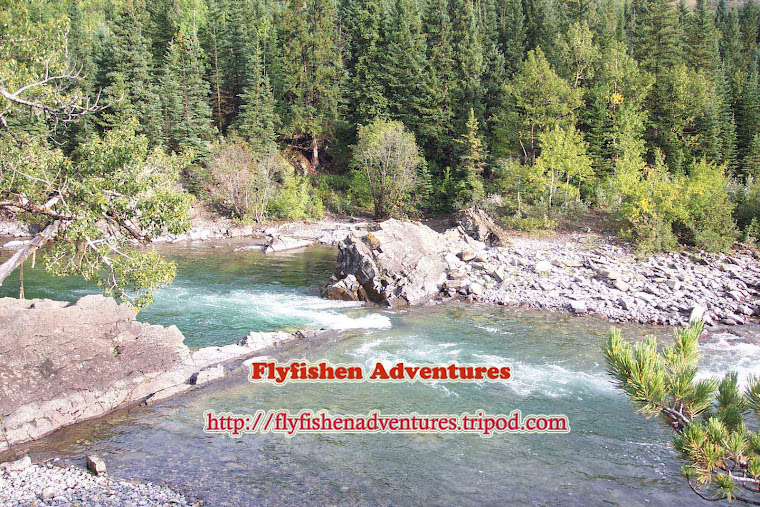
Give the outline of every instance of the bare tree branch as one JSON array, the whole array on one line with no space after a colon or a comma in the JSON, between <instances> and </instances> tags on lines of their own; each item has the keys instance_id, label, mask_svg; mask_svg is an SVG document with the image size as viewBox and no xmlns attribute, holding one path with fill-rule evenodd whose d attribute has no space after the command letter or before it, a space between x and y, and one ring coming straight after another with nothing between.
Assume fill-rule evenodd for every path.
<instances>
[{"instance_id":1,"label":"bare tree branch","mask_svg":"<svg viewBox=\"0 0 760 507\"><path fill-rule=\"evenodd\" d=\"M0 267L0 284L19 266L31 255L39 248L56 235L61 223L58 219L51 223L29 243L20 248L6 261Z\"/></svg>"}]
</instances>

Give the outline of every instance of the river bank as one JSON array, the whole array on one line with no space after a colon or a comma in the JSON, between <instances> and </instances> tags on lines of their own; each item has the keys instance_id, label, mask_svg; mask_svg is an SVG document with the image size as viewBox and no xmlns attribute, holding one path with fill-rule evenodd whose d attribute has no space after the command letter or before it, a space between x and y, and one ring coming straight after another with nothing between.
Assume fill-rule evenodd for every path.
<instances>
[{"instance_id":1,"label":"river bank","mask_svg":"<svg viewBox=\"0 0 760 507\"><path fill-rule=\"evenodd\" d=\"M135 482L103 476L95 476L80 468L71 466L65 467L55 466L49 463L45 465L32 465L22 470L10 471L0 469L0 504L4 507L27 507L48 505L61 507L74 506L151 507L178 506L198 506L203 504L189 502L183 495L166 487L147 482Z\"/></svg>"},{"instance_id":2,"label":"river bank","mask_svg":"<svg viewBox=\"0 0 760 507\"><path fill-rule=\"evenodd\" d=\"M640 258L631 245L597 239L581 234L570 234L549 238L513 238L511 247L484 249L467 262L451 258L445 292L450 295L466 294L477 300L494 304L521 306L556 311L569 311L578 315L593 313L614 321L677 326L702 318L708 326L745 324L751 322L760 312L760 263L749 250L736 250L729 255L687 251L661 254Z\"/></svg>"},{"instance_id":3,"label":"river bank","mask_svg":"<svg viewBox=\"0 0 760 507\"><path fill-rule=\"evenodd\" d=\"M688 250L645 256L638 255L633 245L594 233L555 233L548 237L499 233L505 246L489 244L471 237L461 226L439 233L422 224L390 220L373 226L370 232L354 231L341 243L336 276L325 288L324 295L338 299L370 300L390 305L419 303L432 299L464 298L498 305L521 306L550 311L567 311L577 315L595 314L617 322L679 326L700 318L709 326L746 324L760 314L760 264L752 250L737 248L728 255Z\"/></svg>"},{"instance_id":4,"label":"river bank","mask_svg":"<svg viewBox=\"0 0 760 507\"><path fill-rule=\"evenodd\" d=\"M663 479L654 489L650 480L641 481L639 461L620 456L640 456L644 446L647 466L656 469L666 459L670 478L679 472L658 426L626 417L631 407L610 387L599 349L610 323L597 317L576 318L567 312L545 313L488 304L458 302L387 312L374 307L363 309L357 304L321 300L309 291L294 293L295 285L311 285L328 277L334 262L334 250L316 246L291 253L267 255L258 250L239 250L239 241L191 241L159 247L168 255L186 250L192 259L178 258L178 281L157 299L155 312L146 321L175 322L175 315L191 314L197 335L215 334L230 340L239 338L231 317L246 312L288 311L292 321L267 320L281 329L308 320L318 328L331 326L337 331L320 337L294 340L272 352L278 358L371 363L379 359L419 362L459 361L463 363L489 361L515 365L515 378L505 385L459 386L389 386L294 386L283 388L250 385L236 360L223 379L150 406L73 425L28 446L36 463L58 453L67 464L82 462L82 456L95 452L104 458L115 476L147 482L164 480L188 498L202 497L211 505L277 504L295 498L305 503L316 495L327 503L376 505L390 492L381 486L390 478L410 484L410 488L393 492L397 504L421 504L423 492L443 503L472 494L447 478L463 476L486 485L495 495L486 499L495 503L506 495L528 502L545 497L557 500L554 480L538 484L535 495L524 492L540 473L561 476L579 496L590 487L597 488L603 498L634 497L638 500L687 505L672 481ZM206 435L202 430L202 413L208 409L227 412L275 407L297 410L312 406L348 413L381 409L395 413L425 410L432 413L455 413L482 408L496 413L518 408L535 413L567 413L574 432L562 440L518 437L484 443L454 438L435 440L419 436L389 436L386 445L377 445L376 437L349 435L314 436L284 441L272 435L249 435L239 441ZM703 346L710 355L703 365L703 374L715 374L737 366L742 378L756 370L758 342L754 336L743 339L726 335L705 337ZM471 267L475 284L481 270L475 257L486 256L493 262L510 253L533 262L520 267L535 273L534 239L523 235L504 247L489 247L472 239L467 245L474 257L464 262L456 250L459 268ZM486 471L494 453L515 453L514 444L525 454L549 457L523 473L505 465L487 476L468 476L472 468ZM622 462L611 481L589 482L587 471L573 468L575 453L583 451L601 463ZM564 238L542 254L557 270L537 279L551 279L564 271L556 265L572 236ZM410 474L409 446L433 463L428 469ZM574 256L608 244L581 239ZM653 330L644 326L624 325L626 336L633 337ZM48 282L27 271L28 291ZM601 418L627 422L610 430L596 423ZM287 279L294 285L281 293L271 290ZM470 286L456 297L477 299ZM248 319L239 323L247 329L262 329ZM426 488L426 484L448 484L441 491ZM273 285L260 288L263 272ZM658 327L653 331L666 337L670 330ZM606 464L591 475L607 474ZM328 466L324 463L343 463L347 469ZM465 454L459 444L476 448ZM274 300L278 303L257 308L260 303ZM609 453L598 450L602 438ZM365 239L368 233L358 230L354 235ZM441 300L449 298L433 285ZM452 269L444 265L445 282Z\"/></svg>"}]
</instances>

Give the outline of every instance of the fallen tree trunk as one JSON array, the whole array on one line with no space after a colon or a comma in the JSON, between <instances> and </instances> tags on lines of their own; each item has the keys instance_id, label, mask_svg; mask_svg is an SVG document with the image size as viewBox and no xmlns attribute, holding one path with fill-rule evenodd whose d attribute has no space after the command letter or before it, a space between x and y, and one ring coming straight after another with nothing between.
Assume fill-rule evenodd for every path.
<instances>
[{"instance_id":1,"label":"fallen tree trunk","mask_svg":"<svg viewBox=\"0 0 760 507\"><path fill-rule=\"evenodd\" d=\"M55 236L60 225L60 220L55 220L46 227L29 243L20 248L6 261L0 267L0 287L4 280L34 252Z\"/></svg>"}]
</instances>

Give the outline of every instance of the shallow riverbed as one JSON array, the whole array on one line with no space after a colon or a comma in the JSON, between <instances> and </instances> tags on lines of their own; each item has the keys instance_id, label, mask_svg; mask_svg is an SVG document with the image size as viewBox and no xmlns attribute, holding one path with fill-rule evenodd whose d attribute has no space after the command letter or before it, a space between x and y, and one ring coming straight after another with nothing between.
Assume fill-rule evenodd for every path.
<instances>
[{"instance_id":1,"label":"shallow riverbed","mask_svg":"<svg viewBox=\"0 0 760 507\"><path fill-rule=\"evenodd\" d=\"M86 453L101 453L113 475L168 484L191 497L201 497L207 505L301 504L305 503L385 505L434 504L496 504L534 502L541 504L694 505L699 501L682 479L667 429L636 414L626 397L614 389L604 369L601 347L610 324L604 320L459 303L396 311L348 306L320 300L312 288L331 274L334 251L321 248L272 257L206 245L170 249L180 268L176 285L160 293L156 305L139 316L148 322L177 323L192 345L230 342L251 329L309 326L334 328L326 339L301 343L277 353L277 359L326 359L333 363L362 363L368 368L379 360L425 363L505 363L513 366L513 378L503 383L465 384L396 383L252 385L240 372L220 382L156 406L131 410L61 431L31 447L33 459L56 455L77 464ZM472 435L377 434L373 435L328 434L287 437L279 435L246 435L239 439L203 433L203 411L252 413L260 409L327 410L332 413L357 414L378 410L385 413L459 414L480 409L489 413L566 414L572 431L563 435L498 435L487 439ZM742 374L760 370L760 348L754 340L712 337L704 345L703 375L737 366ZM27 272L27 295L73 299L88 288L64 283L35 292ZM626 336L639 337L649 331L668 338L669 329L627 326Z\"/></svg>"}]
</instances>

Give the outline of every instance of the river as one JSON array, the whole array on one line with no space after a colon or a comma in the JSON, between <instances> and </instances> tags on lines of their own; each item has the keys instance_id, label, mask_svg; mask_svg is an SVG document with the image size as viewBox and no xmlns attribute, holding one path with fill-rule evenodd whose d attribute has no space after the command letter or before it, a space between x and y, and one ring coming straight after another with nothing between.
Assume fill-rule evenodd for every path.
<instances>
[{"instance_id":1,"label":"river","mask_svg":"<svg viewBox=\"0 0 760 507\"><path fill-rule=\"evenodd\" d=\"M66 462L80 463L83 455L93 452L103 455L112 475L167 484L210 505L304 504L399 505L463 505L536 503L546 505L694 505L700 502L680 476L680 462L669 444L670 432L655 420L645 420L610 382L600 348L611 324L594 318L458 303L395 311L318 299L316 286L330 276L336 251L321 247L269 257L254 251L235 252L232 245L205 243L199 245L163 247L179 266L176 283L158 293L155 304L138 316L147 322L178 325L190 346L231 343L249 331L305 327L334 329L327 339L303 343L277 354L277 359L326 359L333 363L362 363L369 368L378 360L426 363L496 363L513 365L513 378L503 383L432 384L398 383L253 385L242 373L152 407L125 411L60 431L30 447L33 457L59 456ZM252 413L259 409L320 410L356 414L369 412L451 414L481 410L492 413L566 414L572 431L557 435L497 435L487 439L475 435L405 434L246 435L237 439L203 433L203 411ZM760 347L750 339L715 338L703 345L702 376L737 367L742 374L760 371ZM74 300L94 288L72 279L52 279L36 270L26 270L26 296ZM667 340L669 329L624 326L625 334L633 339L652 331ZM10 281L0 289L0 296L17 294L17 282Z\"/></svg>"}]
</instances>

